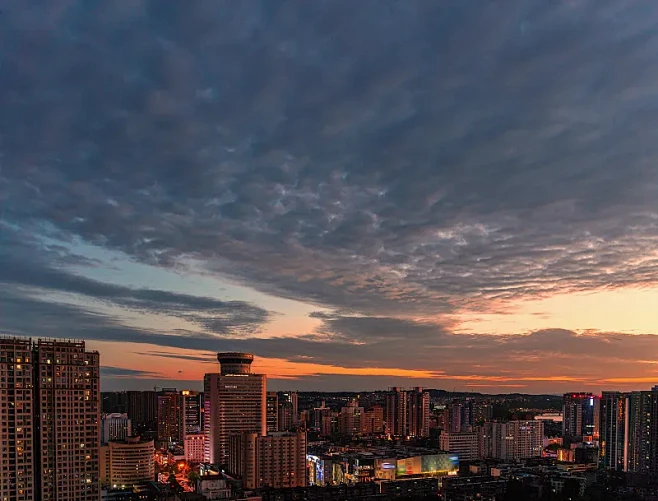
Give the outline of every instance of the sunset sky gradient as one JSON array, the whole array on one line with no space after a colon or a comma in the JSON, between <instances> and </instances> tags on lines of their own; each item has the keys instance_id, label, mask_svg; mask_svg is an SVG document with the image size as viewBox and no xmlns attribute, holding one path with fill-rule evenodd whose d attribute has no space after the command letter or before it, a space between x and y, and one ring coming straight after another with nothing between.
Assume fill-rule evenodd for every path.
<instances>
[{"instance_id":1,"label":"sunset sky gradient","mask_svg":"<svg viewBox=\"0 0 658 501\"><path fill-rule=\"evenodd\" d=\"M360 390L404 386L495 392L550 392L646 388L658 383L658 64L658 6L651 0L512 0L508 1L256 0L135 0L116 2L53 0L46 2L5 2L0 12L0 335L86 339L101 354L103 390L160 387L199 388L204 373L217 371L216 351L242 350L256 353L255 369L268 375L271 389Z\"/></svg>"}]
</instances>

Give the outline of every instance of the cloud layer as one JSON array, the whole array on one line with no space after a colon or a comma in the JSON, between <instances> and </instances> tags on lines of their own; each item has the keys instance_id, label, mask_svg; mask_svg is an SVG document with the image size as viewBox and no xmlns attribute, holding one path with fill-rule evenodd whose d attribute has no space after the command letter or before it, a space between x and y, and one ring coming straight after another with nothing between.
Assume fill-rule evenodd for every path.
<instances>
[{"instance_id":1,"label":"cloud layer","mask_svg":"<svg viewBox=\"0 0 658 501\"><path fill-rule=\"evenodd\" d=\"M651 1L585 0L566 2L514 0L501 5L471 0L436 2L323 1L175 2L148 0L102 4L54 0L45 7L22 2L3 7L0 22L0 72L0 229L2 236L0 279L5 286L0 328L8 332L41 330L36 320L71 314L62 321L70 328L85 326L85 336L119 340L151 335L167 346L194 347L207 337L222 346L228 336L238 346L279 357L310 357L327 363L438 367L451 357L519 351L521 378L525 358L564 343L574 349L585 343L609 357L610 339L552 330L521 338L457 337L442 315L465 311L500 311L514 301L571 292L656 285L658 274L658 173L656 31L658 14ZM185 271L188 266L235 280L267 294L307 302L336 312L319 316L323 326L303 339L257 337L274 313L254 303L105 284L71 272L70 265L96 266L90 256L76 255L64 244L76 238L153 265ZM191 334L143 332L112 318L43 298L42 294L67 294L139 314L166 315L191 323ZM630 355L654 347L652 337L627 338ZM45 233L61 242L61 248L41 243Z\"/></svg>"}]
</instances>

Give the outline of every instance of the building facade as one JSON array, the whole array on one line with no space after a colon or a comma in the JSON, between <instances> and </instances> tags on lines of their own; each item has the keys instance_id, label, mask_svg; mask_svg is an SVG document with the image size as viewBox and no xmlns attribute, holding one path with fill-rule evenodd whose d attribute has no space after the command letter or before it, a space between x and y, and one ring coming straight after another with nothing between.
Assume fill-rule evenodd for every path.
<instances>
[{"instance_id":1,"label":"building facade","mask_svg":"<svg viewBox=\"0 0 658 501\"><path fill-rule=\"evenodd\" d=\"M42 501L97 501L100 494L99 479L100 415L100 398L99 387L100 377L98 352L86 351L84 342L39 339L33 347L33 359L35 366L35 399L34 403L38 440L34 462L40 466L36 478L36 498Z\"/></svg>"},{"instance_id":2,"label":"building facade","mask_svg":"<svg viewBox=\"0 0 658 501\"><path fill-rule=\"evenodd\" d=\"M480 440L481 448L480 455L484 458L491 458L509 460L524 459L541 456L543 448L544 425L542 421L533 420L529 421L489 422L483 425L480 430L481 436Z\"/></svg>"},{"instance_id":3,"label":"building facade","mask_svg":"<svg viewBox=\"0 0 658 501\"><path fill-rule=\"evenodd\" d=\"M2 446L0 450L0 500L35 501L36 479L39 464L35 464L35 447L38 442L36 436L37 430L34 424L34 414L35 397L33 383L33 371L35 367L32 356L32 344L30 340L13 338L0 338L0 420L2 424L0 435Z\"/></svg>"},{"instance_id":4,"label":"building facade","mask_svg":"<svg viewBox=\"0 0 658 501\"><path fill-rule=\"evenodd\" d=\"M155 480L154 445L154 440L142 440L138 437L129 437L125 440L112 442L101 446L100 464L101 480L102 485L116 486L121 488L128 487L144 482Z\"/></svg>"},{"instance_id":5,"label":"building facade","mask_svg":"<svg viewBox=\"0 0 658 501\"><path fill-rule=\"evenodd\" d=\"M303 487L307 485L306 464L306 436L305 432L290 433L286 432L279 432L264 436L260 436L255 433L246 433L232 436L230 442L230 454L229 471L241 478L245 489L253 489L265 487L280 488Z\"/></svg>"},{"instance_id":6,"label":"building facade","mask_svg":"<svg viewBox=\"0 0 658 501\"><path fill-rule=\"evenodd\" d=\"M627 461L628 451L628 429L627 422L629 403L628 395L621 392L611 391L613 392L603 392L601 399L600 428L601 466L606 469L621 471L627 471L628 467Z\"/></svg>"},{"instance_id":7,"label":"building facade","mask_svg":"<svg viewBox=\"0 0 658 501\"><path fill-rule=\"evenodd\" d=\"M385 421L386 433L393 436L405 436L407 432L407 420L408 416L407 405L407 392L397 387L392 387L386 396Z\"/></svg>"},{"instance_id":8,"label":"building facade","mask_svg":"<svg viewBox=\"0 0 658 501\"><path fill-rule=\"evenodd\" d=\"M183 438L183 410L182 395L174 388L163 388L158 395L157 422L157 433L158 441L169 443L181 443Z\"/></svg>"},{"instance_id":9,"label":"building facade","mask_svg":"<svg viewBox=\"0 0 658 501\"><path fill-rule=\"evenodd\" d=\"M279 418L279 401L277 392L267 392L266 399L266 425L268 433L275 432L279 430L279 426L278 422Z\"/></svg>"},{"instance_id":10,"label":"building facade","mask_svg":"<svg viewBox=\"0 0 658 501\"><path fill-rule=\"evenodd\" d=\"M417 387L407 393L407 409L408 413L407 424L407 435L411 437L428 437L430 426L430 396L429 392L425 391L421 388Z\"/></svg>"},{"instance_id":11,"label":"building facade","mask_svg":"<svg viewBox=\"0 0 658 501\"><path fill-rule=\"evenodd\" d=\"M115 413L111 414L104 414L101 418L101 444L105 444L111 441L121 441L132 435L131 421L125 413Z\"/></svg>"},{"instance_id":12,"label":"building facade","mask_svg":"<svg viewBox=\"0 0 658 501\"><path fill-rule=\"evenodd\" d=\"M202 433L204 424L203 417L204 410L203 401L203 393L201 392L189 390L183 390L181 393L182 417L182 431L183 437L190 435L194 435Z\"/></svg>"},{"instance_id":13,"label":"building facade","mask_svg":"<svg viewBox=\"0 0 658 501\"><path fill-rule=\"evenodd\" d=\"M362 431L362 422L364 413L364 409L358 405L358 401L352 400L347 406L342 408L339 417L339 434L346 436L351 436L360 435Z\"/></svg>"},{"instance_id":14,"label":"building facade","mask_svg":"<svg viewBox=\"0 0 658 501\"><path fill-rule=\"evenodd\" d=\"M480 437L481 435L479 430L455 433L443 431L439 437L439 445L441 450L457 454L460 461L471 461L480 458Z\"/></svg>"},{"instance_id":15,"label":"building facade","mask_svg":"<svg viewBox=\"0 0 658 501\"><path fill-rule=\"evenodd\" d=\"M365 410L362 421L362 432L364 435L375 434L381 434L384 430L384 408L378 405L372 407Z\"/></svg>"},{"instance_id":16,"label":"building facade","mask_svg":"<svg viewBox=\"0 0 658 501\"><path fill-rule=\"evenodd\" d=\"M184 450L185 460L189 463L196 464L204 462L204 446L205 434L189 434L185 436L184 445Z\"/></svg>"},{"instance_id":17,"label":"building facade","mask_svg":"<svg viewBox=\"0 0 658 501\"><path fill-rule=\"evenodd\" d=\"M217 357L220 364L220 374L205 374L204 385L205 424L204 461L216 464L227 464L229 457L229 437L234 434L249 432L265 435L267 430L266 423L266 376L250 373L254 355L246 353L219 353Z\"/></svg>"},{"instance_id":18,"label":"building facade","mask_svg":"<svg viewBox=\"0 0 658 501\"><path fill-rule=\"evenodd\" d=\"M0 342L0 415L3 423L0 474L0 499L58 501L97 501L100 494L99 475L100 416L99 370L99 353L86 350L84 341L66 341L50 339L29 340L16 338L2 338Z\"/></svg>"},{"instance_id":19,"label":"building facade","mask_svg":"<svg viewBox=\"0 0 658 501\"><path fill-rule=\"evenodd\" d=\"M589 393L568 393L563 395L563 419L562 424L563 438L568 439L580 440L584 437L591 437L594 439L599 439L599 421L600 401L599 397Z\"/></svg>"}]
</instances>

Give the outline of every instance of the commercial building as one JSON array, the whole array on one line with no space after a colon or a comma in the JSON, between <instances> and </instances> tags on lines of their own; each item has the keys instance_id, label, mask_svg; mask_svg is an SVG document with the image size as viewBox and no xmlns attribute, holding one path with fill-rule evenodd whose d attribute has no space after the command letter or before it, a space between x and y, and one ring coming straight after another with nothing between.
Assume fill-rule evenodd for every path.
<instances>
[{"instance_id":1,"label":"commercial building","mask_svg":"<svg viewBox=\"0 0 658 501\"><path fill-rule=\"evenodd\" d=\"M203 430L203 415L204 411L203 400L203 393L201 392L189 390L183 390L181 393L182 417L182 432L183 436L200 434Z\"/></svg>"},{"instance_id":2,"label":"commercial building","mask_svg":"<svg viewBox=\"0 0 658 501\"><path fill-rule=\"evenodd\" d=\"M205 434L189 434L185 436L184 443L184 455L187 462L192 464L196 464L204 462L204 446Z\"/></svg>"},{"instance_id":3,"label":"commercial building","mask_svg":"<svg viewBox=\"0 0 658 501\"><path fill-rule=\"evenodd\" d=\"M101 418L101 445L112 441L121 441L132 435L131 421L125 413L114 413L110 414L103 414Z\"/></svg>"},{"instance_id":4,"label":"commercial building","mask_svg":"<svg viewBox=\"0 0 658 501\"><path fill-rule=\"evenodd\" d=\"M35 341L17 338L1 338L0 343L0 418L2 423L0 457L0 499L23 501L41 500L46 501L97 501L100 494L99 473L100 411L99 376L99 356L97 352L85 351L85 342L42 339Z\"/></svg>"},{"instance_id":5,"label":"commercial building","mask_svg":"<svg viewBox=\"0 0 658 501\"><path fill-rule=\"evenodd\" d=\"M306 436L305 432L290 433L286 432L279 432L264 436L260 436L256 433L244 433L230 437L229 472L240 477L246 490L264 487L282 488L295 487L304 487L307 481L306 472Z\"/></svg>"},{"instance_id":6,"label":"commercial building","mask_svg":"<svg viewBox=\"0 0 658 501\"><path fill-rule=\"evenodd\" d=\"M278 396L277 392L267 392L266 399L266 427L268 433L273 432L279 431L279 426L278 422L279 418L279 405Z\"/></svg>"},{"instance_id":7,"label":"commercial building","mask_svg":"<svg viewBox=\"0 0 658 501\"><path fill-rule=\"evenodd\" d=\"M485 423L480 429L481 436L480 440L481 448L480 455L484 458L491 458L507 460L523 459L540 456L543 449L544 423L540 421L533 420L527 421L491 422Z\"/></svg>"},{"instance_id":8,"label":"commercial building","mask_svg":"<svg viewBox=\"0 0 658 501\"><path fill-rule=\"evenodd\" d=\"M459 457L459 461L471 461L480 458L480 440L481 434L479 430L471 431L455 433L443 431L439 437L439 445L441 450L456 453Z\"/></svg>"},{"instance_id":9,"label":"commercial building","mask_svg":"<svg viewBox=\"0 0 658 501\"><path fill-rule=\"evenodd\" d=\"M144 482L153 481L155 477L154 452L154 440L142 440L138 437L129 437L122 441L117 441L101 446L100 462L101 484L118 488L129 487Z\"/></svg>"},{"instance_id":10,"label":"commercial building","mask_svg":"<svg viewBox=\"0 0 658 501\"><path fill-rule=\"evenodd\" d=\"M182 442L183 438L183 412L182 395L174 388L163 388L158 395L157 426L157 433L158 441L164 442L169 444Z\"/></svg>"},{"instance_id":11,"label":"commercial building","mask_svg":"<svg viewBox=\"0 0 658 501\"><path fill-rule=\"evenodd\" d=\"M585 437L599 438L599 421L600 399L591 393L568 393L563 395L563 416L562 425L563 437L568 440L569 439L579 440Z\"/></svg>"},{"instance_id":12,"label":"commercial building","mask_svg":"<svg viewBox=\"0 0 658 501\"><path fill-rule=\"evenodd\" d=\"M218 353L217 357L220 364L220 374L206 374L204 378L204 389L205 421L204 462L217 464L229 464L229 437L234 434L249 433L266 434L266 376L250 373L254 354L230 352L232 353Z\"/></svg>"}]
</instances>

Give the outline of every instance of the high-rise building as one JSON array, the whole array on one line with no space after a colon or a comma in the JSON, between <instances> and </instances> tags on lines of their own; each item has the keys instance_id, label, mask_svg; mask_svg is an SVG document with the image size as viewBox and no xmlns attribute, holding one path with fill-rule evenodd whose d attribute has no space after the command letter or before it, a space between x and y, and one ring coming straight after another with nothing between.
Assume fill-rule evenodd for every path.
<instances>
[{"instance_id":1,"label":"high-rise building","mask_svg":"<svg viewBox=\"0 0 658 501\"><path fill-rule=\"evenodd\" d=\"M387 434L397 436L406 436L408 427L407 421L408 417L407 404L407 392L397 387L392 387L386 396L385 422Z\"/></svg>"},{"instance_id":2,"label":"high-rise building","mask_svg":"<svg viewBox=\"0 0 658 501\"><path fill-rule=\"evenodd\" d=\"M474 431L470 431L455 433L447 431L443 431L439 437L439 445L441 450L458 454L460 461L471 461L480 458L480 430Z\"/></svg>"},{"instance_id":3,"label":"high-rise building","mask_svg":"<svg viewBox=\"0 0 658 501\"><path fill-rule=\"evenodd\" d=\"M204 462L204 446L205 434L189 434L185 436L184 445L184 450L185 460L189 463L195 464Z\"/></svg>"},{"instance_id":4,"label":"high-rise building","mask_svg":"<svg viewBox=\"0 0 658 501\"><path fill-rule=\"evenodd\" d=\"M266 399L266 421L267 433L279 431L279 426L278 422L279 416L279 407L278 396L277 392L267 392Z\"/></svg>"},{"instance_id":5,"label":"high-rise building","mask_svg":"<svg viewBox=\"0 0 658 501\"><path fill-rule=\"evenodd\" d=\"M36 478L40 464L35 463L36 449L38 442L37 429L33 420L35 397L33 382L33 371L35 367L32 357L32 345L30 340L13 338L0 338L0 420L2 424L0 456L0 500L31 501L35 500Z\"/></svg>"},{"instance_id":6,"label":"high-rise building","mask_svg":"<svg viewBox=\"0 0 658 501\"><path fill-rule=\"evenodd\" d=\"M286 431L291 429L299 420L299 416L297 414L298 396L296 392L278 392L277 397L278 402L277 431Z\"/></svg>"},{"instance_id":7,"label":"high-rise building","mask_svg":"<svg viewBox=\"0 0 658 501\"><path fill-rule=\"evenodd\" d=\"M600 408L600 432L601 466L607 470L628 471L629 401L629 394L613 391L609 391L602 394Z\"/></svg>"},{"instance_id":8,"label":"high-rise building","mask_svg":"<svg viewBox=\"0 0 658 501\"><path fill-rule=\"evenodd\" d=\"M655 476L658 472L658 387L651 391L634 391L628 395L628 425L627 468L629 472L645 474Z\"/></svg>"},{"instance_id":9,"label":"high-rise building","mask_svg":"<svg viewBox=\"0 0 658 501\"><path fill-rule=\"evenodd\" d=\"M127 414L114 413L110 414L103 414L101 418L101 444L105 444L111 441L121 441L132 435L131 422Z\"/></svg>"},{"instance_id":10,"label":"high-rise building","mask_svg":"<svg viewBox=\"0 0 658 501\"><path fill-rule=\"evenodd\" d=\"M349 402L347 406L342 408L339 417L339 431L341 435L348 436L360 435L362 428L362 421L364 413L363 407L360 407L357 400L353 400Z\"/></svg>"},{"instance_id":11,"label":"high-rise building","mask_svg":"<svg viewBox=\"0 0 658 501\"><path fill-rule=\"evenodd\" d=\"M266 434L266 376L251 373L251 365L253 361L253 354L243 353L219 353L217 357L220 364L220 374L205 374L204 381L205 426L204 457L206 462L218 464L228 464L229 456L229 437L234 434L249 433Z\"/></svg>"},{"instance_id":12,"label":"high-rise building","mask_svg":"<svg viewBox=\"0 0 658 501\"><path fill-rule=\"evenodd\" d=\"M493 417L493 406L490 402L470 399L469 402L469 417L468 424L473 427L483 424L485 422L490 421Z\"/></svg>"},{"instance_id":13,"label":"high-rise building","mask_svg":"<svg viewBox=\"0 0 658 501\"><path fill-rule=\"evenodd\" d=\"M36 479L36 497L42 501L60 501L64 500L87 501L97 501L99 496L100 399L99 386L99 352L86 351L84 341L40 340L33 346L33 359L35 366L35 420L38 445L35 456L35 464L39 464L39 473Z\"/></svg>"},{"instance_id":14,"label":"high-rise building","mask_svg":"<svg viewBox=\"0 0 658 501\"><path fill-rule=\"evenodd\" d=\"M540 456L543 449L544 429L544 422L537 420L529 421L487 422L481 428L480 442L481 446L480 455L484 458L493 458L507 460L523 459Z\"/></svg>"},{"instance_id":15,"label":"high-rise building","mask_svg":"<svg viewBox=\"0 0 658 501\"><path fill-rule=\"evenodd\" d=\"M230 440L230 452L229 471L233 474L241 477L245 489L254 489L263 487L284 488L306 486L307 481L306 468L306 436L305 432L290 433L286 432L279 432L264 436L260 436L255 433L245 433L232 436Z\"/></svg>"},{"instance_id":16,"label":"high-rise building","mask_svg":"<svg viewBox=\"0 0 658 501\"><path fill-rule=\"evenodd\" d=\"M462 402L455 401L447 405L445 413L445 422L446 430L452 433L458 433L462 431L467 431L468 423L464 418L464 406Z\"/></svg>"},{"instance_id":17,"label":"high-rise building","mask_svg":"<svg viewBox=\"0 0 658 501\"><path fill-rule=\"evenodd\" d=\"M203 415L204 411L203 402L203 392L188 390L181 391L182 419L182 432L183 436L200 434L203 429Z\"/></svg>"},{"instance_id":18,"label":"high-rise building","mask_svg":"<svg viewBox=\"0 0 658 501\"><path fill-rule=\"evenodd\" d=\"M429 392L425 391L421 388L414 388L414 390L407 392L407 409L408 413L407 424L407 435L413 437L428 437L430 426L430 396Z\"/></svg>"},{"instance_id":19,"label":"high-rise building","mask_svg":"<svg viewBox=\"0 0 658 501\"><path fill-rule=\"evenodd\" d=\"M20 500L97 501L100 494L99 479L100 406L99 379L99 353L85 351L85 342L42 339L36 341L14 338L2 338L0 342L0 414L4 428L1 453L0 478L0 499Z\"/></svg>"},{"instance_id":20,"label":"high-rise building","mask_svg":"<svg viewBox=\"0 0 658 501\"><path fill-rule=\"evenodd\" d=\"M384 418L384 411L383 407L377 405L365 410L362 420L362 432L364 435L375 434L379 434L383 432Z\"/></svg>"},{"instance_id":21,"label":"high-rise building","mask_svg":"<svg viewBox=\"0 0 658 501\"><path fill-rule=\"evenodd\" d=\"M100 462L101 484L122 487L129 487L141 483L155 480L154 449L154 440L142 440L138 437L129 437L124 440L111 442L101 447Z\"/></svg>"},{"instance_id":22,"label":"high-rise building","mask_svg":"<svg viewBox=\"0 0 658 501\"><path fill-rule=\"evenodd\" d=\"M183 414L182 395L174 388L163 388L158 397L158 403L157 420L158 426L157 431L158 441L170 443L178 443L182 442L183 436Z\"/></svg>"},{"instance_id":23,"label":"high-rise building","mask_svg":"<svg viewBox=\"0 0 658 501\"><path fill-rule=\"evenodd\" d=\"M563 395L563 438L568 439L579 440L583 437L588 436L598 439L599 431L599 416L600 402L599 398L591 393L568 393Z\"/></svg>"},{"instance_id":24,"label":"high-rise building","mask_svg":"<svg viewBox=\"0 0 658 501\"><path fill-rule=\"evenodd\" d=\"M131 420L133 430L137 434L142 434L146 433L153 434L157 433L158 392L150 390L148 391L130 391L126 392L127 398L127 407L125 411L116 410L112 412L126 412Z\"/></svg>"}]
</instances>

